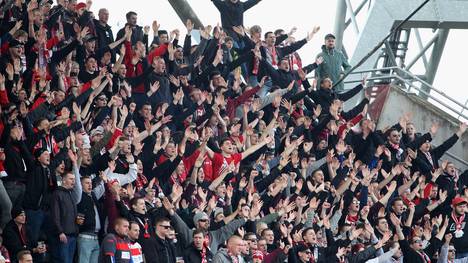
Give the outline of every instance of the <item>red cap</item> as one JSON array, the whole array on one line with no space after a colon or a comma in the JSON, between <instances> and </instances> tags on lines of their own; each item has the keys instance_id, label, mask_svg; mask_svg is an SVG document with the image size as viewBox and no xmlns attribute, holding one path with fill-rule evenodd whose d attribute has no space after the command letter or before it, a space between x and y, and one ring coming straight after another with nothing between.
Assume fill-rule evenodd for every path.
<instances>
[{"instance_id":1,"label":"red cap","mask_svg":"<svg viewBox=\"0 0 468 263\"><path fill-rule=\"evenodd\" d=\"M82 8L86 8L87 7L86 3L81 2L79 3L75 6L75 10L77 11L81 9Z\"/></svg>"},{"instance_id":2,"label":"red cap","mask_svg":"<svg viewBox=\"0 0 468 263\"><path fill-rule=\"evenodd\" d=\"M452 202L452 206L456 206L462 203L467 203L467 200L465 198L461 197L457 197L453 199Z\"/></svg>"}]
</instances>

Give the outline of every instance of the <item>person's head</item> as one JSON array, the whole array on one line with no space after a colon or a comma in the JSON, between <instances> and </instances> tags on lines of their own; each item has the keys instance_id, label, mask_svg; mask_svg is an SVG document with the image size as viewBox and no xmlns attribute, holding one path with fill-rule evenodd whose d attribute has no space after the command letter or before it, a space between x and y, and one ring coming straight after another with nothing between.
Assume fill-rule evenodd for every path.
<instances>
[{"instance_id":1,"label":"person's head","mask_svg":"<svg viewBox=\"0 0 468 263\"><path fill-rule=\"evenodd\" d=\"M325 45L327 49L333 49L335 46L335 36L332 34L327 34L325 37Z\"/></svg>"},{"instance_id":2,"label":"person's head","mask_svg":"<svg viewBox=\"0 0 468 263\"><path fill-rule=\"evenodd\" d=\"M150 120L152 117L152 107L150 103L144 103L139 111L140 115L146 120Z\"/></svg>"},{"instance_id":3,"label":"person's head","mask_svg":"<svg viewBox=\"0 0 468 263\"><path fill-rule=\"evenodd\" d=\"M330 77L326 76L322 78L321 77L320 83L320 87L326 89L331 89L332 87L333 82L332 81Z\"/></svg>"},{"instance_id":4,"label":"person's head","mask_svg":"<svg viewBox=\"0 0 468 263\"><path fill-rule=\"evenodd\" d=\"M438 192L439 189L437 184L433 184L429 194L429 198L432 199L433 199L437 198Z\"/></svg>"},{"instance_id":5,"label":"person's head","mask_svg":"<svg viewBox=\"0 0 468 263\"><path fill-rule=\"evenodd\" d=\"M167 236L170 229L171 228L170 221L168 218L158 218L155 223L155 231L157 236L162 239L166 239Z\"/></svg>"},{"instance_id":6,"label":"person's head","mask_svg":"<svg viewBox=\"0 0 468 263\"><path fill-rule=\"evenodd\" d=\"M387 219L384 217L378 217L377 219L377 223L376 228L379 232L384 233L388 231L389 229L389 227Z\"/></svg>"},{"instance_id":7,"label":"person's head","mask_svg":"<svg viewBox=\"0 0 468 263\"><path fill-rule=\"evenodd\" d=\"M264 36L265 40L265 44L266 43L268 47L272 47L274 46L276 41L276 37L273 32L269 31L270 32L266 32Z\"/></svg>"},{"instance_id":8,"label":"person's head","mask_svg":"<svg viewBox=\"0 0 468 263\"><path fill-rule=\"evenodd\" d=\"M262 31L261 27L257 25L255 25L250 28L250 34L253 39L261 39L261 35Z\"/></svg>"},{"instance_id":9,"label":"person's head","mask_svg":"<svg viewBox=\"0 0 468 263\"><path fill-rule=\"evenodd\" d=\"M223 153L226 154L233 154L234 152L234 147L231 139L229 138L225 138L221 141L220 146L220 147Z\"/></svg>"},{"instance_id":10,"label":"person's head","mask_svg":"<svg viewBox=\"0 0 468 263\"><path fill-rule=\"evenodd\" d=\"M129 224L129 226L128 237L133 241L137 240L139 237L140 231L140 227L138 223L134 221L131 221Z\"/></svg>"},{"instance_id":11,"label":"person's head","mask_svg":"<svg viewBox=\"0 0 468 263\"><path fill-rule=\"evenodd\" d=\"M412 122L406 124L406 133L408 136L412 136L415 135L416 131L416 129L414 123L410 123Z\"/></svg>"},{"instance_id":12,"label":"person's head","mask_svg":"<svg viewBox=\"0 0 468 263\"><path fill-rule=\"evenodd\" d=\"M127 25L128 24L132 26L136 26L137 22L137 13L132 11L131 11L126 14Z\"/></svg>"},{"instance_id":13,"label":"person's head","mask_svg":"<svg viewBox=\"0 0 468 263\"><path fill-rule=\"evenodd\" d=\"M349 211L353 213L358 213L360 209L360 201L355 197L353 197L351 204L349 206Z\"/></svg>"},{"instance_id":14,"label":"person's head","mask_svg":"<svg viewBox=\"0 0 468 263\"><path fill-rule=\"evenodd\" d=\"M114 229L116 233L117 234L121 236L125 237L128 235L129 229L129 222L127 219L123 218L117 218L115 221Z\"/></svg>"},{"instance_id":15,"label":"person's head","mask_svg":"<svg viewBox=\"0 0 468 263\"><path fill-rule=\"evenodd\" d=\"M423 243L421 237L415 236L411 238L410 243L411 248L412 248L416 251L422 251L424 247L423 248Z\"/></svg>"},{"instance_id":16,"label":"person's head","mask_svg":"<svg viewBox=\"0 0 468 263\"><path fill-rule=\"evenodd\" d=\"M245 218L249 218L250 213L251 209L249 205L246 203L245 203L241 205L241 211L240 216Z\"/></svg>"},{"instance_id":17,"label":"person's head","mask_svg":"<svg viewBox=\"0 0 468 263\"><path fill-rule=\"evenodd\" d=\"M134 197L134 198L130 200L130 206L132 210L140 214L145 214L146 212L146 207L144 199L141 197Z\"/></svg>"},{"instance_id":18,"label":"person's head","mask_svg":"<svg viewBox=\"0 0 468 263\"><path fill-rule=\"evenodd\" d=\"M262 252L259 250L255 250L253 251L252 252L252 262L255 263L263 263L264 256L263 252Z\"/></svg>"},{"instance_id":19,"label":"person's head","mask_svg":"<svg viewBox=\"0 0 468 263\"><path fill-rule=\"evenodd\" d=\"M109 11L105 8L101 8L98 13L98 17L100 22L104 24L107 24L108 23L109 15Z\"/></svg>"},{"instance_id":20,"label":"person's head","mask_svg":"<svg viewBox=\"0 0 468 263\"><path fill-rule=\"evenodd\" d=\"M290 70L290 65L288 60L286 56L284 59L283 57L280 61L278 68L284 71L289 72Z\"/></svg>"},{"instance_id":21,"label":"person's head","mask_svg":"<svg viewBox=\"0 0 468 263\"><path fill-rule=\"evenodd\" d=\"M399 216L404 212L405 207L402 199L398 197L392 201L392 206L391 206L394 213Z\"/></svg>"},{"instance_id":22,"label":"person's head","mask_svg":"<svg viewBox=\"0 0 468 263\"><path fill-rule=\"evenodd\" d=\"M39 8L37 8L32 11L33 13L33 21L35 25L40 26L43 24L44 20L44 15Z\"/></svg>"},{"instance_id":23,"label":"person's head","mask_svg":"<svg viewBox=\"0 0 468 263\"><path fill-rule=\"evenodd\" d=\"M459 216L464 215L466 211L467 206L467 202L465 198L461 197L455 197L452 201L452 206L455 213Z\"/></svg>"},{"instance_id":24,"label":"person's head","mask_svg":"<svg viewBox=\"0 0 468 263\"><path fill-rule=\"evenodd\" d=\"M457 171L455 164L451 162L448 162L446 167L445 169L445 173L446 173L451 176L455 176Z\"/></svg>"},{"instance_id":25,"label":"person's head","mask_svg":"<svg viewBox=\"0 0 468 263\"><path fill-rule=\"evenodd\" d=\"M274 232L272 230L267 228L268 229L264 229L261 233L261 237L266 240L267 244L271 244L270 245L274 243Z\"/></svg>"},{"instance_id":26,"label":"person's head","mask_svg":"<svg viewBox=\"0 0 468 263\"><path fill-rule=\"evenodd\" d=\"M20 58L24 53L24 44L21 42L20 42L15 39L14 40L10 42L9 49L10 54L12 58Z\"/></svg>"},{"instance_id":27,"label":"person's head","mask_svg":"<svg viewBox=\"0 0 468 263\"><path fill-rule=\"evenodd\" d=\"M35 150L34 154L36 158L39 163L40 164L45 167L49 165L50 163L50 153L47 149L43 148L40 148Z\"/></svg>"},{"instance_id":28,"label":"person's head","mask_svg":"<svg viewBox=\"0 0 468 263\"><path fill-rule=\"evenodd\" d=\"M324 181L324 176L323 171L319 169L319 170L314 171L312 175L312 178L315 184L322 184Z\"/></svg>"},{"instance_id":29,"label":"person's head","mask_svg":"<svg viewBox=\"0 0 468 263\"><path fill-rule=\"evenodd\" d=\"M98 70L97 60L92 56L91 56L87 58L85 62L85 70L89 72L94 72ZM92 43L90 44L95 45L95 41L87 42L88 43Z\"/></svg>"},{"instance_id":30,"label":"person's head","mask_svg":"<svg viewBox=\"0 0 468 263\"><path fill-rule=\"evenodd\" d=\"M244 239L247 243L248 247L249 245L250 250L257 250L258 248L258 241L257 237L255 233L250 232L245 234Z\"/></svg>"},{"instance_id":31,"label":"person's head","mask_svg":"<svg viewBox=\"0 0 468 263\"><path fill-rule=\"evenodd\" d=\"M32 263L33 261L33 259L30 251L28 250L22 250L17 253L17 255L18 263Z\"/></svg>"},{"instance_id":32,"label":"person's head","mask_svg":"<svg viewBox=\"0 0 468 263\"><path fill-rule=\"evenodd\" d=\"M243 242L242 238L236 235L234 235L230 237L227 242L227 248L229 252L229 254L233 256L237 256L241 255L242 250L244 245Z\"/></svg>"},{"instance_id":33,"label":"person's head","mask_svg":"<svg viewBox=\"0 0 468 263\"><path fill-rule=\"evenodd\" d=\"M166 69L166 65L164 59L161 57L155 57L153 61L152 65L154 69L154 72L158 74L162 74L164 73Z\"/></svg>"},{"instance_id":34,"label":"person's head","mask_svg":"<svg viewBox=\"0 0 468 263\"><path fill-rule=\"evenodd\" d=\"M193 237L193 243L194 247L198 250L202 250L204 245L205 237L204 231L201 229L198 229L194 230L192 235Z\"/></svg>"},{"instance_id":35,"label":"person's head","mask_svg":"<svg viewBox=\"0 0 468 263\"><path fill-rule=\"evenodd\" d=\"M127 68L125 64L121 64L117 71L117 74L121 77L123 78L126 77L127 72Z\"/></svg>"},{"instance_id":36,"label":"person's head","mask_svg":"<svg viewBox=\"0 0 468 263\"><path fill-rule=\"evenodd\" d=\"M226 37L225 40L225 44L228 50L231 50L233 48L234 44L234 42L233 38L229 37Z\"/></svg>"},{"instance_id":37,"label":"person's head","mask_svg":"<svg viewBox=\"0 0 468 263\"><path fill-rule=\"evenodd\" d=\"M397 129L393 128L391 128L388 133L388 135L387 139L390 143L395 144L399 144L400 142L401 135L399 131Z\"/></svg>"},{"instance_id":38,"label":"person's head","mask_svg":"<svg viewBox=\"0 0 468 263\"><path fill-rule=\"evenodd\" d=\"M448 252L448 254L447 259L451 262L455 259L456 251L455 247L453 245L449 245Z\"/></svg>"},{"instance_id":39,"label":"person's head","mask_svg":"<svg viewBox=\"0 0 468 263\"><path fill-rule=\"evenodd\" d=\"M309 247L303 244L300 244L297 248L297 255L300 261L301 262L305 263L306 262L310 262L310 261L312 254L312 253Z\"/></svg>"},{"instance_id":40,"label":"person's head","mask_svg":"<svg viewBox=\"0 0 468 263\"><path fill-rule=\"evenodd\" d=\"M313 228L311 227L304 229L304 231L302 233L302 237L304 241L305 242L309 244L315 244L317 241L317 237L315 232Z\"/></svg>"},{"instance_id":41,"label":"person's head","mask_svg":"<svg viewBox=\"0 0 468 263\"><path fill-rule=\"evenodd\" d=\"M260 239L259 239L257 243L258 249L264 253L267 253L267 247L268 247L266 239L262 238Z\"/></svg>"},{"instance_id":42,"label":"person's head","mask_svg":"<svg viewBox=\"0 0 468 263\"><path fill-rule=\"evenodd\" d=\"M21 208L14 207L11 211L11 217L17 225L24 225L26 222L26 216L25 211Z\"/></svg>"},{"instance_id":43,"label":"person's head","mask_svg":"<svg viewBox=\"0 0 468 263\"><path fill-rule=\"evenodd\" d=\"M82 176L81 178L81 182L82 188L84 193L91 194L92 190L92 182L91 177L87 176Z\"/></svg>"},{"instance_id":44,"label":"person's head","mask_svg":"<svg viewBox=\"0 0 468 263\"><path fill-rule=\"evenodd\" d=\"M424 153L428 153L430 151L431 147L431 142L428 140L424 142L419 148L420 151Z\"/></svg>"},{"instance_id":45,"label":"person's head","mask_svg":"<svg viewBox=\"0 0 468 263\"><path fill-rule=\"evenodd\" d=\"M202 230L207 231L209 228L210 224L210 220L208 215L204 212L198 212L194 215L193 219L195 227Z\"/></svg>"},{"instance_id":46,"label":"person's head","mask_svg":"<svg viewBox=\"0 0 468 263\"><path fill-rule=\"evenodd\" d=\"M158 31L158 34L159 40L161 44L165 44L169 43L169 35L167 31L165 30L162 30Z\"/></svg>"},{"instance_id":47,"label":"person's head","mask_svg":"<svg viewBox=\"0 0 468 263\"><path fill-rule=\"evenodd\" d=\"M119 146L121 153L125 155L130 154L131 154L131 142L129 138L127 137L122 136L119 140Z\"/></svg>"},{"instance_id":48,"label":"person's head","mask_svg":"<svg viewBox=\"0 0 468 263\"><path fill-rule=\"evenodd\" d=\"M146 49L145 44L141 41L137 41L133 47L134 55L138 58L143 59L146 55Z\"/></svg>"},{"instance_id":49,"label":"person's head","mask_svg":"<svg viewBox=\"0 0 468 263\"><path fill-rule=\"evenodd\" d=\"M73 189L74 186L76 182L75 181L75 175L71 172L67 172L63 175L62 180L62 186L67 189Z\"/></svg>"}]
</instances>

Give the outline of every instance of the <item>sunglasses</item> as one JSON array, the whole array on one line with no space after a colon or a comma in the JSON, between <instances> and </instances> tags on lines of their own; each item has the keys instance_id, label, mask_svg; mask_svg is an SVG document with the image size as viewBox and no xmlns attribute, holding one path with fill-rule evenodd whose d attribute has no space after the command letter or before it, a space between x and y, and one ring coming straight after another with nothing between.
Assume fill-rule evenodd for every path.
<instances>
[{"instance_id":1,"label":"sunglasses","mask_svg":"<svg viewBox=\"0 0 468 263\"><path fill-rule=\"evenodd\" d=\"M304 253L308 254L306 255L311 255L313 253L310 251L304 251Z\"/></svg>"},{"instance_id":2,"label":"sunglasses","mask_svg":"<svg viewBox=\"0 0 468 263\"><path fill-rule=\"evenodd\" d=\"M202 222L207 222L209 220L207 219L200 219L197 221Z\"/></svg>"},{"instance_id":3,"label":"sunglasses","mask_svg":"<svg viewBox=\"0 0 468 263\"><path fill-rule=\"evenodd\" d=\"M457 251L454 249L449 249L448 252L456 253L455 252Z\"/></svg>"}]
</instances>

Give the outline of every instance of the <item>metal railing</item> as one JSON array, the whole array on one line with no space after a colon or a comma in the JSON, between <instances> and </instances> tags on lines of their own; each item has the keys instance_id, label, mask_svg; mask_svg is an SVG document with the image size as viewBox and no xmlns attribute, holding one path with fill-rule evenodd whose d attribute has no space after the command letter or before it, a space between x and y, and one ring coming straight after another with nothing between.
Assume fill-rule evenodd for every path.
<instances>
[{"instance_id":1,"label":"metal railing","mask_svg":"<svg viewBox=\"0 0 468 263\"><path fill-rule=\"evenodd\" d=\"M464 112L468 112L468 105L465 105L449 96L442 91L433 86L407 70L399 67L393 66L395 67L388 67L368 70L356 71L352 72L349 76L360 74L372 74L367 80L372 83L383 83L398 84L399 87L405 87L401 90L411 94L413 90L425 95L428 99L432 100L431 103L440 109L461 121L468 122L468 115ZM357 83L361 81L360 79L358 80L347 80L343 83ZM430 92L427 92L421 87L426 86L430 88Z\"/></svg>"}]
</instances>

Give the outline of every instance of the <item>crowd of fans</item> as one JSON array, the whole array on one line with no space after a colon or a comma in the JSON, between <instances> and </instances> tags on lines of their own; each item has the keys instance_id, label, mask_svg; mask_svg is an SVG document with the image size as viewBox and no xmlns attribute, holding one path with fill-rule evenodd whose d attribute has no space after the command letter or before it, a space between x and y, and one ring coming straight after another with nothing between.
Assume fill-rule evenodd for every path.
<instances>
[{"instance_id":1,"label":"crowd of fans","mask_svg":"<svg viewBox=\"0 0 468 263\"><path fill-rule=\"evenodd\" d=\"M319 32L318 26L302 39L296 41L294 29L263 32L260 26L243 27L243 13L261 1L211 0L221 14L222 26L200 28L200 43L192 42L193 22L187 20L185 39L180 39L182 32L162 30L157 20L150 26L138 26L136 12L127 12L125 25L116 35L108 24L109 10L99 9L96 18L91 9L92 2L79 3L75 0L2 0L1 4L0 75L1 134L0 189L0 262L155 262L159 263L328 262L422 262L468 262L468 232L465 236L468 175L443 158L444 153L458 141L468 127L462 123L453 135L436 148L430 144L439 127L435 122L428 132L418 132L409 115L403 113L393 126L380 131L367 115L368 95L350 111L343 111L343 103L358 94L365 94L366 81L350 90L332 86L350 66L342 52L334 48L335 36L327 34L321 51L312 65L303 65L297 51Z\"/></svg>"}]
</instances>

